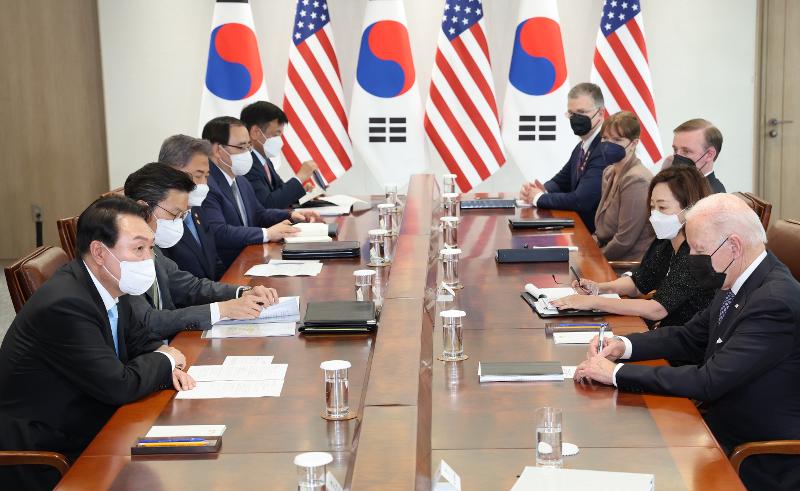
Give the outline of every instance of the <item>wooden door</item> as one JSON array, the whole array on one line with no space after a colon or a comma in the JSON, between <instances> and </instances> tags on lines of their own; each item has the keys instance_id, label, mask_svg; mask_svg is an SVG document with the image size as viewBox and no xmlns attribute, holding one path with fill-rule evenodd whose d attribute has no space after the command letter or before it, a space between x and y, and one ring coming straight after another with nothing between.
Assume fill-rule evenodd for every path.
<instances>
[{"instance_id":1,"label":"wooden door","mask_svg":"<svg viewBox=\"0 0 800 491\"><path fill-rule=\"evenodd\" d=\"M0 228L0 259L16 258L35 247L35 230L32 207L39 206L43 214L44 244L59 245L56 219L77 214L102 192L108 189L108 177L97 4L95 0L26 0L0 2L0 146L0 204L3 213Z\"/></svg>"}]
</instances>

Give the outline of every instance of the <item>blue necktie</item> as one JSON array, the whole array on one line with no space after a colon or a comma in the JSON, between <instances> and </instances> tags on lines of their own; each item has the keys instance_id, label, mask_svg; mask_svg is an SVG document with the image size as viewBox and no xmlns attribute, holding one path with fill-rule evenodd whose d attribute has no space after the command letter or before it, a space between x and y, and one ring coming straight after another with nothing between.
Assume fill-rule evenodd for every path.
<instances>
[{"instance_id":1,"label":"blue necktie","mask_svg":"<svg viewBox=\"0 0 800 491\"><path fill-rule=\"evenodd\" d=\"M201 244L197 230L194 222L190 213L184 219L184 221L191 234L194 238L198 244Z\"/></svg>"},{"instance_id":2,"label":"blue necktie","mask_svg":"<svg viewBox=\"0 0 800 491\"><path fill-rule=\"evenodd\" d=\"M721 324L731 305L735 296L732 290L728 290L728 291L721 305L719 315L718 324Z\"/></svg>"},{"instance_id":3,"label":"blue necktie","mask_svg":"<svg viewBox=\"0 0 800 491\"><path fill-rule=\"evenodd\" d=\"M118 324L118 314L117 305L115 304L112 308L107 311L109 319L114 346L117 356L119 356L118 343L118 330L117 332Z\"/></svg>"}]
</instances>

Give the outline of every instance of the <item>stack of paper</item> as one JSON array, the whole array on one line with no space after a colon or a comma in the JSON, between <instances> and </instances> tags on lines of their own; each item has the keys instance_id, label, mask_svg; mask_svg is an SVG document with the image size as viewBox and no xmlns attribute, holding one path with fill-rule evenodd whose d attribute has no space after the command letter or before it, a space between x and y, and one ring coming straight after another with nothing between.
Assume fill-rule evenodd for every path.
<instances>
[{"instance_id":1,"label":"stack of paper","mask_svg":"<svg viewBox=\"0 0 800 491\"><path fill-rule=\"evenodd\" d=\"M296 328L296 321L282 323L278 322L256 323L252 323L221 325L214 325L211 329L204 331L201 337L205 339L246 338L272 337L281 336L294 336Z\"/></svg>"},{"instance_id":2,"label":"stack of paper","mask_svg":"<svg viewBox=\"0 0 800 491\"><path fill-rule=\"evenodd\" d=\"M260 276L264 277L279 276L317 276L321 271L323 264L318 260L282 260L272 259L269 263L256 265L251 268L244 274L250 276Z\"/></svg>"},{"instance_id":3,"label":"stack of paper","mask_svg":"<svg viewBox=\"0 0 800 491\"><path fill-rule=\"evenodd\" d=\"M244 398L251 397L279 397L288 367L286 364L271 364L273 356L228 356L222 365L196 365L189 368L188 373L196 380L197 384L193 390L177 392L176 399Z\"/></svg>"},{"instance_id":4,"label":"stack of paper","mask_svg":"<svg viewBox=\"0 0 800 491\"><path fill-rule=\"evenodd\" d=\"M333 240L329 235L329 228L327 223L322 223L316 222L314 223L297 223L292 226L300 230L296 235L284 237L284 241L287 243L324 242L330 242Z\"/></svg>"},{"instance_id":5,"label":"stack of paper","mask_svg":"<svg viewBox=\"0 0 800 491\"><path fill-rule=\"evenodd\" d=\"M650 474L629 473L542 467L526 467L513 487L511 491L544 491L596 489L601 490L652 491L654 487L654 476Z\"/></svg>"},{"instance_id":6,"label":"stack of paper","mask_svg":"<svg viewBox=\"0 0 800 491\"><path fill-rule=\"evenodd\" d=\"M292 296L290 297L279 297L278 303L267 307L262 310L258 318L254 319L227 319L221 320L214 324L215 326L220 325L252 324L271 323L273 322L278 323L295 322L299 321L300 308L299 307L299 296Z\"/></svg>"}]
</instances>

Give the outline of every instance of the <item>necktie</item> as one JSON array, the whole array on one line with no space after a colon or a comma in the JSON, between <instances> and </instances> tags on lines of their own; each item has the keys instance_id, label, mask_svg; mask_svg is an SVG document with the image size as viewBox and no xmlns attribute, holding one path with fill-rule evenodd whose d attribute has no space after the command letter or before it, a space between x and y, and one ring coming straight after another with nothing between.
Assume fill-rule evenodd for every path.
<instances>
[{"instance_id":1,"label":"necktie","mask_svg":"<svg viewBox=\"0 0 800 491\"><path fill-rule=\"evenodd\" d=\"M241 196L235 178L231 186L232 192L237 205L239 211L240 217L244 226L248 226L245 210Z\"/></svg>"},{"instance_id":2,"label":"necktie","mask_svg":"<svg viewBox=\"0 0 800 491\"><path fill-rule=\"evenodd\" d=\"M272 187L272 178L270 170L268 163L270 161L266 160L265 159L265 163L263 165L266 175L266 179L271 189Z\"/></svg>"},{"instance_id":3,"label":"necktie","mask_svg":"<svg viewBox=\"0 0 800 491\"><path fill-rule=\"evenodd\" d=\"M150 289L148 293L149 293L152 299L154 308L160 311L162 306L161 302L160 291L157 279L156 279Z\"/></svg>"},{"instance_id":4,"label":"necktie","mask_svg":"<svg viewBox=\"0 0 800 491\"><path fill-rule=\"evenodd\" d=\"M578 159L577 174L579 177L581 175L584 169L586 162L586 153L584 148L582 144L581 143L580 150L578 155Z\"/></svg>"},{"instance_id":5,"label":"necktie","mask_svg":"<svg viewBox=\"0 0 800 491\"><path fill-rule=\"evenodd\" d=\"M116 303L112 308L107 311L108 316L110 324L112 336L114 344L114 349L119 357L118 342L118 330L117 332L118 324L118 311Z\"/></svg>"},{"instance_id":6,"label":"necktie","mask_svg":"<svg viewBox=\"0 0 800 491\"><path fill-rule=\"evenodd\" d=\"M731 305L735 296L732 290L728 290L726 295L721 305L719 315L718 324L721 324Z\"/></svg>"},{"instance_id":7,"label":"necktie","mask_svg":"<svg viewBox=\"0 0 800 491\"><path fill-rule=\"evenodd\" d=\"M197 243L201 245L201 244L197 230L191 214L188 214L184 220L186 226Z\"/></svg>"}]
</instances>

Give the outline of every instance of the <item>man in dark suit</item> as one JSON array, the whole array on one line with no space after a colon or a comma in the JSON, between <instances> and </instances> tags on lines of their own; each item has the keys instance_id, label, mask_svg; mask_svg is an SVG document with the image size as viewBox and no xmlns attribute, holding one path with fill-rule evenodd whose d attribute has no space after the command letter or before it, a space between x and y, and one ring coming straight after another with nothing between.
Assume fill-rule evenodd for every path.
<instances>
[{"instance_id":1,"label":"man in dark suit","mask_svg":"<svg viewBox=\"0 0 800 491\"><path fill-rule=\"evenodd\" d=\"M198 278L190 273L180 270L176 263L164 255L160 247L170 248L182 239L185 224L183 215L188 215L188 195L196 186L188 174L161 163L150 163L131 174L126 180L124 188L125 195L147 207L148 212L147 222L155 234L154 258L156 278L151 287L142 295L131 297L130 302L135 314L161 338L170 338L182 330L206 330L222 318L241 319L254 319L261 313L263 306L274 303L279 297L274 289L257 286L252 288L215 282L204 278Z\"/></svg>"},{"instance_id":2,"label":"man in dark suit","mask_svg":"<svg viewBox=\"0 0 800 491\"><path fill-rule=\"evenodd\" d=\"M1 449L58 451L73 459L83 450L119 406L132 402L153 392L174 387L178 390L194 388L194 380L181 370L186 364L184 355L176 349L165 345L135 317L129 304L130 295L148 288L154 274L150 249L154 235L145 221L142 207L125 197L113 196L96 200L79 217L77 227L77 258L57 271L26 303L13 322L0 347L0 445ZM26 466L17 468L0 467L0 481L5 489L51 489L58 477L35 467Z\"/></svg>"},{"instance_id":3,"label":"man in dark suit","mask_svg":"<svg viewBox=\"0 0 800 491\"><path fill-rule=\"evenodd\" d=\"M204 214L201 206L208 193L209 161L211 153L211 145L208 141L184 135L173 135L163 141L159 154L158 161L171 166L188 174L195 183L195 188L189 194L189 205L192 211L184 218L184 232L177 244L168 248L162 248L162 252L176 263L178 268L200 278L206 278L217 282L224 272L224 267L216 252L216 243L213 235L208 231Z\"/></svg>"},{"instance_id":4,"label":"man in dark suit","mask_svg":"<svg viewBox=\"0 0 800 491\"><path fill-rule=\"evenodd\" d=\"M244 176L252 166L250 137L244 125L240 120L230 117L217 117L208 122L203 129L202 137L212 144L212 163L209 182L209 193L202 205L209 229L215 236L218 254L225 268L229 267L245 246L281 240L286 236L294 235L299 231L291 226L291 222L319 220L319 214L313 211L305 210L290 212L282 210L264 208L257 200L251 185Z\"/></svg>"},{"instance_id":5,"label":"man in dark suit","mask_svg":"<svg viewBox=\"0 0 800 491\"><path fill-rule=\"evenodd\" d=\"M285 209L297 203L306 193L303 183L310 179L313 173L319 166L312 160L303 162L297 173L297 177L284 182L278 174L271 158L278 157L283 144L282 135L284 127L288 120L287 116L277 105L264 101L258 101L243 108L240 119L244 123L253 146L252 155L253 165L245 176L251 184L258 200L265 208L278 208Z\"/></svg>"},{"instance_id":6,"label":"man in dark suit","mask_svg":"<svg viewBox=\"0 0 800 491\"><path fill-rule=\"evenodd\" d=\"M698 202L687 214L686 233L691 249L691 270L696 279L711 287L720 289L708 307L682 326L662 327L656 330L612 339L598 355L596 339L591 343L588 358L576 369L575 380L591 379L617 386L621 390L667 394L703 401L702 411L708 426L728 454L738 445L755 441L800 439L800 317L800 286L785 266L771 253L765 251L766 235L756 214L742 201L730 194L715 194ZM800 490L800 456L760 455L746 459L741 468L741 478L750 490ZM689 360L695 363L678 367L612 363L620 358L634 361L660 358Z\"/></svg>"},{"instance_id":7,"label":"man in dark suit","mask_svg":"<svg viewBox=\"0 0 800 491\"><path fill-rule=\"evenodd\" d=\"M715 175L714 166L721 150L723 139L720 130L709 121L699 118L686 121L673 130L674 134L672 146L673 152L672 160L666 158L663 167L670 165L694 165L705 175L714 193L725 193L726 189Z\"/></svg>"},{"instance_id":8,"label":"man in dark suit","mask_svg":"<svg viewBox=\"0 0 800 491\"><path fill-rule=\"evenodd\" d=\"M537 180L532 183L523 184L520 194L520 199L540 208L549 209L573 210L578 213L590 233L594 233L595 227L594 220L602 192L602 172L608 164L605 155L597 149L601 139L599 135L604 117L604 100L600 87L591 83L581 83L569 90L568 97L568 115L573 132L582 139L576 146L564 167L550 180L543 185Z\"/></svg>"}]
</instances>

